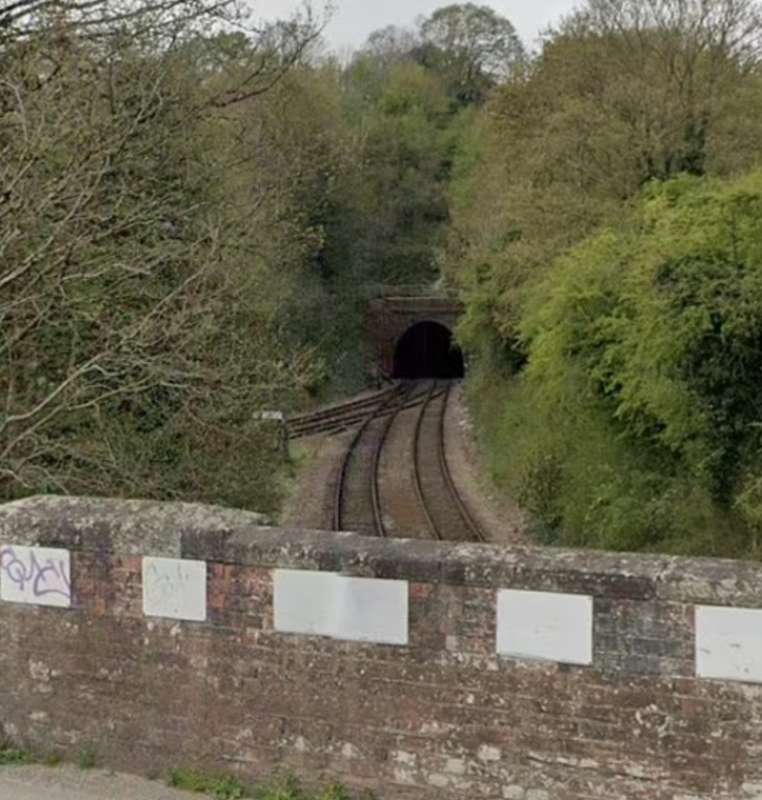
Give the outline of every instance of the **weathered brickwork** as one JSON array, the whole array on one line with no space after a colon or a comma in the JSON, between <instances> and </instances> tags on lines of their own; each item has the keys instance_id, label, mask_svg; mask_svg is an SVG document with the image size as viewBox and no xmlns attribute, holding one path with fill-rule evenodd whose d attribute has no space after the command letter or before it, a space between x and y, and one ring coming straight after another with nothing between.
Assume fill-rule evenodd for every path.
<instances>
[{"instance_id":1,"label":"weathered brickwork","mask_svg":"<svg viewBox=\"0 0 762 800\"><path fill-rule=\"evenodd\" d=\"M415 324L426 321L438 322L453 331L458 318L463 311L462 304L452 299L429 297L392 297L376 298L369 303L367 320L369 337L372 344L371 360L380 370L383 375L392 376L396 346L405 332Z\"/></svg>"},{"instance_id":2,"label":"weathered brickwork","mask_svg":"<svg viewBox=\"0 0 762 800\"><path fill-rule=\"evenodd\" d=\"M251 779L284 767L311 781L337 778L354 787L370 787L382 798L486 798L498 800L760 800L762 796L762 684L701 679L695 676L694 609L696 604L762 608L762 568L746 563L436 543L371 540L352 535L262 528L256 516L201 508L46 498L0 506L0 543L69 549L71 556L71 608L0 603L1 733L38 747L77 753L84 746L93 747L107 764L133 771L155 771L186 764L240 771ZM405 647L280 633L273 629L273 569L325 570L345 575L403 580L409 583L409 642ZM496 656L496 591L505 588L593 595L593 666L576 666ZM196 559L207 562L207 620L194 622L145 617L142 596L142 556Z\"/></svg>"}]
</instances>

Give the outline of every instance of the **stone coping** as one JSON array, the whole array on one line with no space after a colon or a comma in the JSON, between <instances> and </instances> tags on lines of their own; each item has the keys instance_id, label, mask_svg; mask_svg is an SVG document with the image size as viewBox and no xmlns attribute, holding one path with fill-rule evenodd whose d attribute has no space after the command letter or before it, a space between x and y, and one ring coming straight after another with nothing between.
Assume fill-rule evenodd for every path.
<instances>
[{"instance_id":1,"label":"stone coping","mask_svg":"<svg viewBox=\"0 0 762 800\"><path fill-rule=\"evenodd\" d=\"M0 544L35 545L109 554L158 556L204 560L220 563L328 571L350 575L491 588L515 588L588 594L599 597L762 608L762 564L741 561L532 547L509 547L494 545L364 537L357 534L270 527L262 514L191 503L50 496L39 496L0 505Z\"/></svg>"}]
</instances>

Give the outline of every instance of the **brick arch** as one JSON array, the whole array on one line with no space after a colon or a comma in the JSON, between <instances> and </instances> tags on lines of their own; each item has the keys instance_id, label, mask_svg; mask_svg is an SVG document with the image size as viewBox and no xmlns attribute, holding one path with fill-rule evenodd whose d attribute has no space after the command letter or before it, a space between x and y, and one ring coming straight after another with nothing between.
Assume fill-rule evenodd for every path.
<instances>
[{"instance_id":1,"label":"brick arch","mask_svg":"<svg viewBox=\"0 0 762 800\"><path fill-rule=\"evenodd\" d=\"M368 329L371 346L372 371L385 377L391 377L393 373L395 352L400 339L411 327L422 322L435 322L454 332L457 321L463 310L462 304L450 298L419 296L386 296L370 301L368 315Z\"/></svg>"}]
</instances>

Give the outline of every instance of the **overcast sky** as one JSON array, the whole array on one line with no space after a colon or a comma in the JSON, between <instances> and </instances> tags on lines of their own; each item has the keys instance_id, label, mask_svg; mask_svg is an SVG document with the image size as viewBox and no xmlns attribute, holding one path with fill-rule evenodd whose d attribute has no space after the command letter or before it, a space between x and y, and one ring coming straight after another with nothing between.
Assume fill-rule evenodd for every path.
<instances>
[{"instance_id":1,"label":"overcast sky","mask_svg":"<svg viewBox=\"0 0 762 800\"><path fill-rule=\"evenodd\" d=\"M337 9L325 32L325 37L332 48L341 51L348 48L354 49L363 44L370 32L391 24L406 26L412 25L419 15L426 15L434 10L456 0L336 0ZM560 16L579 4L576 0L494 0L486 3L513 22L525 44L530 48L535 44L539 32ZM253 0L254 18L261 19L271 19L288 16L293 10L301 5L301 0ZM320 7L320 0L313 3L314 8ZM486 0L475 0L479 5Z\"/></svg>"}]
</instances>

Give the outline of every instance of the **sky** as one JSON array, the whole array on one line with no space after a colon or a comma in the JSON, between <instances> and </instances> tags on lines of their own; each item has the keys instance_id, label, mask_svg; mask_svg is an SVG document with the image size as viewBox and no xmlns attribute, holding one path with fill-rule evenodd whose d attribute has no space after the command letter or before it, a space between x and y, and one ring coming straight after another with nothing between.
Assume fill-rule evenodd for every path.
<instances>
[{"instance_id":1,"label":"sky","mask_svg":"<svg viewBox=\"0 0 762 800\"><path fill-rule=\"evenodd\" d=\"M339 52L356 49L364 43L369 33L388 25L411 26L419 15L427 15L437 8L457 0L370 0L334 0L336 10L324 33L324 37L331 48ZM478 4L489 5L502 15L511 20L525 44L531 49L536 43L540 31L580 3L575 0L473 0ZM273 19L286 17L301 5L302 0L256 0L252 3L254 19ZM314 0L313 7L321 8L321 0Z\"/></svg>"}]
</instances>

